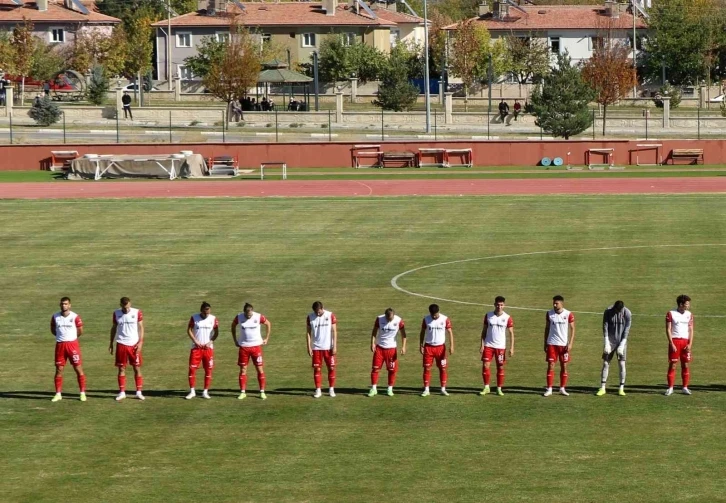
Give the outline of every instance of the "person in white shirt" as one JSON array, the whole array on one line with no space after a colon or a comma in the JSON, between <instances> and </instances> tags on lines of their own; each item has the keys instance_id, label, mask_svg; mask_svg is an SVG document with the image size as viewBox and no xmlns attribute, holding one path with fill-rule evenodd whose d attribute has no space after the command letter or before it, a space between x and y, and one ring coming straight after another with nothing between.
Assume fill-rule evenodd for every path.
<instances>
[{"instance_id":1,"label":"person in white shirt","mask_svg":"<svg viewBox=\"0 0 726 503\"><path fill-rule=\"evenodd\" d=\"M187 336L191 339L192 343L189 360L189 372L188 376L190 391L185 399L191 399L195 397L196 372L201 363L205 373L202 397L207 400L211 398L208 391L211 383L214 362L213 358L214 354L213 343L219 335L218 320L211 312L211 305L205 301L200 305L200 312L191 316L187 328Z\"/></svg>"},{"instance_id":2,"label":"person in white shirt","mask_svg":"<svg viewBox=\"0 0 726 503\"><path fill-rule=\"evenodd\" d=\"M312 358L312 363L314 374L315 391L313 397L318 398L322 397L321 386L322 376L321 365L324 360L328 371L329 397L336 397L334 389L336 376L337 334L337 320L335 314L329 311L325 310L322 302L317 301L312 304L312 312L306 317L306 334L308 355Z\"/></svg>"},{"instance_id":3,"label":"person in white shirt","mask_svg":"<svg viewBox=\"0 0 726 503\"><path fill-rule=\"evenodd\" d=\"M50 330L56 340L55 355L55 394L51 402L59 402L62 398L63 371L67 360L70 361L77 375L80 392L80 401L86 402L86 377L83 370L80 348L78 338L83 334L83 323L80 316L70 310L71 306L71 301L69 297L63 297L60 301L60 311L53 315L50 322Z\"/></svg>"},{"instance_id":4,"label":"person in white shirt","mask_svg":"<svg viewBox=\"0 0 726 503\"><path fill-rule=\"evenodd\" d=\"M262 346L267 345L271 332L271 322L263 315L256 312L251 304L245 303L242 313L238 314L232 322L231 331L235 345L239 348L238 355L238 364L240 371L238 378L240 390L238 397L241 400L246 398L247 368L250 358L256 370L260 392L260 399L265 400L266 396L265 390L266 382L263 359ZM266 328L266 336L262 339L261 328L264 324ZM236 331L238 326L240 331L238 339Z\"/></svg>"},{"instance_id":5,"label":"person in white shirt","mask_svg":"<svg viewBox=\"0 0 726 503\"><path fill-rule=\"evenodd\" d=\"M555 295L553 299L553 308L546 313L544 336L544 349L548 365L547 372L547 386L544 396L551 396L554 377L555 362L559 359L560 365L560 388L559 393L564 396L570 395L566 390L566 386L568 377L567 366L570 361L570 353L575 339L575 319L573 314L564 308L564 298L560 295Z\"/></svg>"},{"instance_id":6,"label":"person in white shirt","mask_svg":"<svg viewBox=\"0 0 726 503\"><path fill-rule=\"evenodd\" d=\"M141 310L132 307L129 297L121 297L120 302L121 308L114 311L110 336L109 353L114 355L114 340L116 344L115 364L118 368L118 377L119 393L115 400L120 401L126 398L126 376L125 372L127 363L131 364L134 371L136 390L136 397L141 400L145 399L142 393L143 377L140 368L142 364L142 349L144 342L144 335L143 314Z\"/></svg>"},{"instance_id":7,"label":"person in white shirt","mask_svg":"<svg viewBox=\"0 0 726 503\"><path fill-rule=\"evenodd\" d=\"M397 347L397 336L400 332L402 339L401 355L405 355L406 349L406 334L404 321L398 316L392 308L388 308L383 315L378 316L375 321L371 335L371 349L373 356L371 375L371 388L367 396L371 397L377 395L377 383L381 367L385 364L388 374L388 384L387 395L392 397L398 368Z\"/></svg>"},{"instance_id":8,"label":"person in white shirt","mask_svg":"<svg viewBox=\"0 0 726 503\"><path fill-rule=\"evenodd\" d=\"M441 386L440 393L445 396L449 396L446 390L447 376L447 363L445 341L448 334L450 343L449 350L450 355L454 353L454 340L451 322L448 317L440 313L438 305L432 303L429 307L429 314L423 318L420 334L420 351L423 356L423 379L424 389L421 396L426 397L430 395L429 387L431 375L431 367L435 359L439 369Z\"/></svg>"},{"instance_id":9,"label":"person in white shirt","mask_svg":"<svg viewBox=\"0 0 726 503\"><path fill-rule=\"evenodd\" d=\"M694 321L693 316L689 309L691 298L687 295L681 295L677 297L677 308L668 312L666 316L666 334L669 344L669 366L667 374L668 387L664 395L670 396L673 392L676 365L680 360L683 387L682 392L687 395L692 395L688 387L690 379L690 363L692 359L692 349L694 334Z\"/></svg>"},{"instance_id":10,"label":"person in white shirt","mask_svg":"<svg viewBox=\"0 0 726 503\"><path fill-rule=\"evenodd\" d=\"M480 395L487 395L490 391L490 380L491 376L490 365L492 360L496 360L497 376L497 395L503 396L504 368L506 360L506 334L509 333L510 343L509 357L514 355L514 334L512 317L504 311L505 301L504 296L497 296L494 301L494 311L489 312L484 316L480 351L483 364L482 373L484 387Z\"/></svg>"}]
</instances>

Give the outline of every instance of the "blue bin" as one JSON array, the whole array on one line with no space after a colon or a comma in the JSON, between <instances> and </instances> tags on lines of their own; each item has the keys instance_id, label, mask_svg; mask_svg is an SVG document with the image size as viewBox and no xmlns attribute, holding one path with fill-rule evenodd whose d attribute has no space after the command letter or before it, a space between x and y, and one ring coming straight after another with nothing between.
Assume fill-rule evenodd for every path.
<instances>
[{"instance_id":1,"label":"blue bin","mask_svg":"<svg viewBox=\"0 0 726 503\"><path fill-rule=\"evenodd\" d=\"M541 165L544 166L550 166L552 162L552 160L548 157L543 157L541 161Z\"/></svg>"}]
</instances>

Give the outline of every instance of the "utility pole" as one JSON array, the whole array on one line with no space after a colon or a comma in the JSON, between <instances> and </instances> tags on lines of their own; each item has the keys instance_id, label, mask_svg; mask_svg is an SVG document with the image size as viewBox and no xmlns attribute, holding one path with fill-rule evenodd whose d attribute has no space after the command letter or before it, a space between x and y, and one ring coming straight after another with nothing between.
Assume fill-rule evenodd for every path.
<instances>
[{"instance_id":1,"label":"utility pole","mask_svg":"<svg viewBox=\"0 0 726 503\"><path fill-rule=\"evenodd\" d=\"M424 76L426 119L426 134L431 133L431 113L430 94L429 71L429 32L428 27L427 4L427 0L423 0L424 16L424 40L425 62Z\"/></svg>"},{"instance_id":2,"label":"utility pole","mask_svg":"<svg viewBox=\"0 0 726 503\"><path fill-rule=\"evenodd\" d=\"M168 90L173 90L172 73L172 60L171 25L171 9L170 0L167 0L167 34L166 38L167 44L167 70Z\"/></svg>"}]
</instances>

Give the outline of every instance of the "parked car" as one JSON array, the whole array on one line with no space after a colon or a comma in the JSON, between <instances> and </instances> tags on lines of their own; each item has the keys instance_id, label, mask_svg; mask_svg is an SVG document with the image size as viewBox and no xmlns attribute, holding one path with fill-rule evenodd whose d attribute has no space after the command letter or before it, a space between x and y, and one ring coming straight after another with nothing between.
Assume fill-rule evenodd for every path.
<instances>
[{"instance_id":1,"label":"parked car","mask_svg":"<svg viewBox=\"0 0 726 503\"><path fill-rule=\"evenodd\" d=\"M133 92L138 91L138 84L136 83L131 83L121 88L125 91L129 92ZM153 86L152 85L151 90L152 91L158 91L159 89ZM145 84L144 89L145 92L149 92L149 88Z\"/></svg>"}]
</instances>

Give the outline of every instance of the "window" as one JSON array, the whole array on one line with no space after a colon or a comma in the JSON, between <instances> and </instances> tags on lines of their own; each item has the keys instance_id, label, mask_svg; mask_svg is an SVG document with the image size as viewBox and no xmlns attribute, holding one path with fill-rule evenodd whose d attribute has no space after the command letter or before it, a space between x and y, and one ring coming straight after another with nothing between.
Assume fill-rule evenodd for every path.
<instances>
[{"instance_id":1,"label":"window","mask_svg":"<svg viewBox=\"0 0 726 503\"><path fill-rule=\"evenodd\" d=\"M348 46L354 45L356 40L356 34L354 33L345 33L342 35L343 41L343 45Z\"/></svg>"},{"instance_id":2,"label":"window","mask_svg":"<svg viewBox=\"0 0 726 503\"><path fill-rule=\"evenodd\" d=\"M261 36L261 41L263 45L271 43L272 35L268 33L263 33Z\"/></svg>"},{"instance_id":3,"label":"window","mask_svg":"<svg viewBox=\"0 0 726 503\"><path fill-rule=\"evenodd\" d=\"M602 49L604 46L604 39L601 37L594 36L589 38L589 50L594 51L598 49Z\"/></svg>"},{"instance_id":4,"label":"window","mask_svg":"<svg viewBox=\"0 0 726 503\"><path fill-rule=\"evenodd\" d=\"M315 33L303 33L302 36L302 47L315 47L316 45L316 37Z\"/></svg>"},{"instance_id":5,"label":"window","mask_svg":"<svg viewBox=\"0 0 726 503\"><path fill-rule=\"evenodd\" d=\"M50 38L50 43L60 43L65 42L65 34L63 28L51 28L49 32Z\"/></svg>"},{"instance_id":6,"label":"window","mask_svg":"<svg viewBox=\"0 0 726 503\"><path fill-rule=\"evenodd\" d=\"M178 68L180 80L192 80L194 77L190 69L187 68L183 66L179 66Z\"/></svg>"},{"instance_id":7,"label":"window","mask_svg":"<svg viewBox=\"0 0 726 503\"><path fill-rule=\"evenodd\" d=\"M643 37L639 35L636 38L636 49L638 50L642 50L643 48ZM633 46L633 41L632 34L631 34L629 35L628 36L628 45L631 49Z\"/></svg>"},{"instance_id":8,"label":"window","mask_svg":"<svg viewBox=\"0 0 726 503\"><path fill-rule=\"evenodd\" d=\"M192 34L189 32L185 32L181 33L176 33L176 47L192 47Z\"/></svg>"},{"instance_id":9,"label":"window","mask_svg":"<svg viewBox=\"0 0 726 503\"><path fill-rule=\"evenodd\" d=\"M391 29L390 34L390 43L391 47L395 47L399 41L400 39L400 30L398 29Z\"/></svg>"},{"instance_id":10,"label":"window","mask_svg":"<svg viewBox=\"0 0 726 503\"><path fill-rule=\"evenodd\" d=\"M549 40L550 49L553 54L559 54L560 50L560 38L558 37L550 37Z\"/></svg>"},{"instance_id":11,"label":"window","mask_svg":"<svg viewBox=\"0 0 726 503\"><path fill-rule=\"evenodd\" d=\"M221 42L228 43L230 39L230 35L229 32L217 32L215 35L217 42Z\"/></svg>"}]
</instances>

